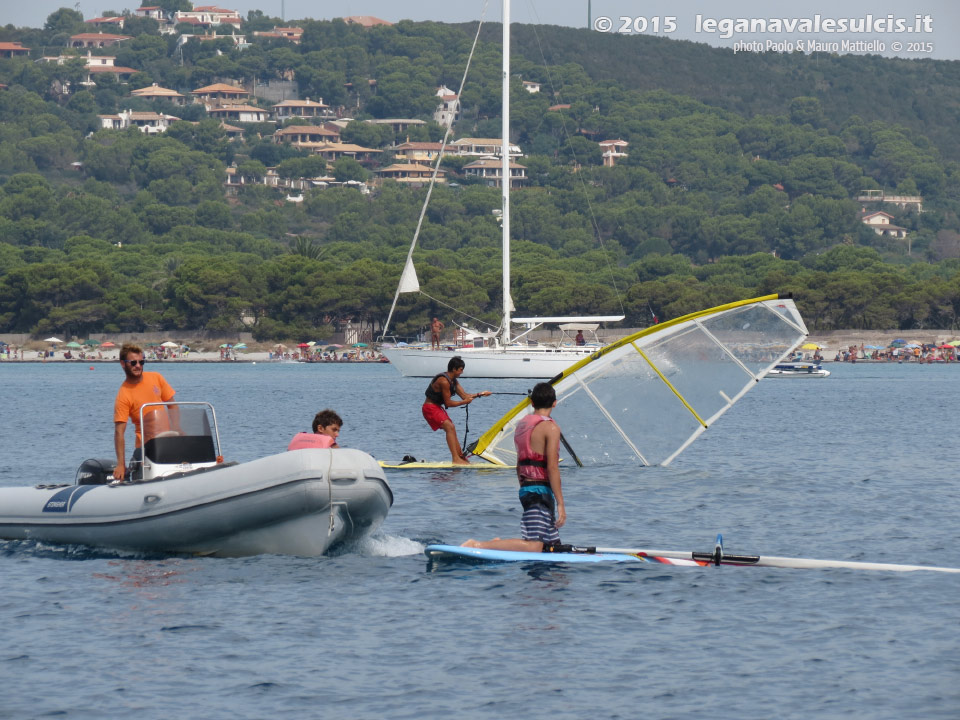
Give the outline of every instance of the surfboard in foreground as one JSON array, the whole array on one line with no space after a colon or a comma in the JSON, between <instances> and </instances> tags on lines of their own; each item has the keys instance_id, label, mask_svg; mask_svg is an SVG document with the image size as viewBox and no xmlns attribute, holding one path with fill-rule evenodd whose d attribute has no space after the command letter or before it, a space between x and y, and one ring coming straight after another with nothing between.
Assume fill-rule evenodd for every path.
<instances>
[{"instance_id":1,"label":"surfboard in foreground","mask_svg":"<svg viewBox=\"0 0 960 720\"><path fill-rule=\"evenodd\" d=\"M534 562L552 564L563 563L640 562L682 566L718 566L763 567L797 569L845 569L906 572L926 570L939 572L960 573L960 568L919 565L913 565L751 555L728 555L723 551L722 537L718 536L714 550L710 552L696 552L647 549L609 548L578 546L562 546L563 552L536 553L486 549L436 544L427 546L424 551L429 560L436 562L466 562L475 563Z\"/></svg>"},{"instance_id":2,"label":"surfboard in foreground","mask_svg":"<svg viewBox=\"0 0 960 720\"><path fill-rule=\"evenodd\" d=\"M583 466L627 463L635 465L667 465L807 337L807 329L792 299L771 295L719 306L655 325L601 348L550 380L557 393L557 405L552 415L562 429L571 455ZM527 397L493 425L470 449L475 455L500 465L516 465L513 436L516 424L533 409Z\"/></svg>"},{"instance_id":3,"label":"surfboard in foreground","mask_svg":"<svg viewBox=\"0 0 960 720\"><path fill-rule=\"evenodd\" d=\"M507 551L435 544L427 546L424 551L428 559L439 562L516 562L573 563L624 562L658 562L677 565L699 565L707 563L688 560L653 557L624 553L576 553L572 552L542 553Z\"/></svg>"}]
</instances>

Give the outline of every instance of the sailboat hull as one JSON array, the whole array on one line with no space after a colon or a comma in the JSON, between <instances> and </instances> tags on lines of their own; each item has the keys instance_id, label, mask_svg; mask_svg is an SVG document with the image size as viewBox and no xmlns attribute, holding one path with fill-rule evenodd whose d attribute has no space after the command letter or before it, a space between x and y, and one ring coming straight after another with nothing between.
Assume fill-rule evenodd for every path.
<instances>
[{"instance_id":1,"label":"sailboat hull","mask_svg":"<svg viewBox=\"0 0 960 720\"><path fill-rule=\"evenodd\" d=\"M456 355L462 357L466 365L463 376L477 378L552 378L574 363L589 355L598 348L575 350L558 350L550 348L509 350L505 351L462 348L455 350L434 350L399 348L382 348L380 352L406 377L432 377L446 370L448 361Z\"/></svg>"}]
</instances>

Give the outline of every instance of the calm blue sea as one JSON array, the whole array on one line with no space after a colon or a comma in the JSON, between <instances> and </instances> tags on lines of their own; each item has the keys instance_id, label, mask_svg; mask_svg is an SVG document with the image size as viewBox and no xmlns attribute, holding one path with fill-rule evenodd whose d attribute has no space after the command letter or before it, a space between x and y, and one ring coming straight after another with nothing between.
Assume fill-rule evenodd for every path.
<instances>
[{"instance_id":1,"label":"calm blue sea","mask_svg":"<svg viewBox=\"0 0 960 720\"><path fill-rule=\"evenodd\" d=\"M381 531L359 549L320 559L264 556L236 560L155 557L17 542L0 542L0 718L451 718L731 718L960 718L960 575L646 566L454 566L430 570L422 554L424 543L516 535L520 511L511 472L408 472L389 476L397 500ZM708 551L720 531L730 552L960 566L960 497L956 445L960 367L832 364L830 379L764 380L669 468L565 470L566 542ZM402 378L388 365L257 364L167 364L161 368L182 399L209 400L216 406L226 456L241 461L276 452L322 408L333 407L345 420L340 444L365 449L380 459L445 456L443 437L429 432L419 413L425 380ZM123 374L115 364L0 364L0 486L71 481L82 459L112 456L112 401ZM472 405L469 432L474 439L517 398L498 396ZM467 390L526 391L531 382L466 380Z\"/></svg>"}]
</instances>

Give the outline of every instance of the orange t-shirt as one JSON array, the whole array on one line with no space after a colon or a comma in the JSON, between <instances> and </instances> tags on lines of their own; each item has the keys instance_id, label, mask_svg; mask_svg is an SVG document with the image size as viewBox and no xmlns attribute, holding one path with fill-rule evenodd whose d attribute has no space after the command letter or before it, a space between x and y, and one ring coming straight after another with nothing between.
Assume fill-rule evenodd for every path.
<instances>
[{"instance_id":1,"label":"orange t-shirt","mask_svg":"<svg viewBox=\"0 0 960 720\"><path fill-rule=\"evenodd\" d=\"M143 371L141 382L135 383L125 379L116 396L114 412L114 422L125 422L129 419L133 422L136 433L136 447L140 447L142 443L142 437L140 425L140 409L144 404L171 401L176 393L160 373ZM166 424L166 427L152 427L153 434L170 428L165 408L158 408L151 409L150 414L162 411L161 415L156 418L159 424Z\"/></svg>"}]
</instances>

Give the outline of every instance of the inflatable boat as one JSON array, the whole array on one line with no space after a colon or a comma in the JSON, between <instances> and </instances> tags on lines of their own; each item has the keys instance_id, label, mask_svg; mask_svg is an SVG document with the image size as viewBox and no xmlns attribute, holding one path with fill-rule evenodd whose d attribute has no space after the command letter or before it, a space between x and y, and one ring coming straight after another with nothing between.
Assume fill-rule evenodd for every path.
<instances>
[{"instance_id":1,"label":"inflatable boat","mask_svg":"<svg viewBox=\"0 0 960 720\"><path fill-rule=\"evenodd\" d=\"M317 556L338 545L362 538L382 524L394 499L382 469L370 455L355 449L308 449L291 451L243 463L223 462L215 413L210 403L157 403L144 405L140 416L144 436L143 457L123 481L113 481L114 461L91 459L81 464L74 483L0 488L0 539L32 539L61 544L77 544L151 552L186 553L230 557L268 553Z\"/></svg>"}]
</instances>

